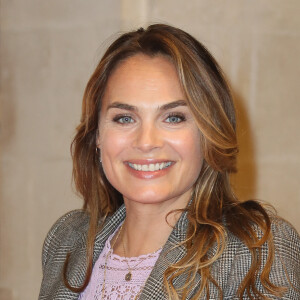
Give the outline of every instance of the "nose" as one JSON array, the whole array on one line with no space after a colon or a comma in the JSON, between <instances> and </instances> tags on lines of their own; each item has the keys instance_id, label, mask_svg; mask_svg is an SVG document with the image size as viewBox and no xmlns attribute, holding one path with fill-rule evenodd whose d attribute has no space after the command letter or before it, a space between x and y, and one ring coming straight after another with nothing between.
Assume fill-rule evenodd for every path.
<instances>
[{"instance_id":1,"label":"nose","mask_svg":"<svg viewBox=\"0 0 300 300\"><path fill-rule=\"evenodd\" d=\"M155 124L149 124L148 122L143 124L136 130L133 145L133 147L140 150L140 151L147 152L151 151L155 149L160 148L163 146L163 135L160 129L155 126Z\"/></svg>"}]
</instances>

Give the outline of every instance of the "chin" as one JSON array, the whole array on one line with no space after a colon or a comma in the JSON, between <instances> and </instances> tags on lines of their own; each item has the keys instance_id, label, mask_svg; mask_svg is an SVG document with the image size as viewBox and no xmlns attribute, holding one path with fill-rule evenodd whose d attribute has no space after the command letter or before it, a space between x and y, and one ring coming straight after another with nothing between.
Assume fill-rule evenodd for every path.
<instances>
[{"instance_id":1,"label":"chin","mask_svg":"<svg viewBox=\"0 0 300 300\"><path fill-rule=\"evenodd\" d=\"M141 193L137 191L134 195L130 194L129 194L125 196L124 194L124 198L128 200L128 201L132 201L137 202L143 204L154 204L163 202L171 198L169 197L171 196L164 196L161 194L156 194L152 191L149 193Z\"/></svg>"}]
</instances>

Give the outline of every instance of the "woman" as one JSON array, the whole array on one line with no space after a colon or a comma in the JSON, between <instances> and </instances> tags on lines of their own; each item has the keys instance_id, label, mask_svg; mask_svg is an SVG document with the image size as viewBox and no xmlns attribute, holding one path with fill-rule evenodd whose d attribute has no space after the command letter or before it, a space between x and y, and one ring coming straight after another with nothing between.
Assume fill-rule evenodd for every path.
<instances>
[{"instance_id":1,"label":"woman","mask_svg":"<svg viewBox=\"0 0 300 300\"><path fill-rule=\"evenodd\" d=\"M74 165L73 174L77 189L84 199L83 210L72 211L57 221L48 234L43 247L43 280L39 299L299 299L300 242L299 235L290 225L272 214L256 201L239 202L233 194L229 181L229 174L235 170L237 151L235 115L231 95L220 68L214 59L202 45L188 34L179 29L167 25L157 24L143 29L123 34L107 50L87 85L83 101L82 118L72 145L72 152Z\"/></svg>"}]
</instances>

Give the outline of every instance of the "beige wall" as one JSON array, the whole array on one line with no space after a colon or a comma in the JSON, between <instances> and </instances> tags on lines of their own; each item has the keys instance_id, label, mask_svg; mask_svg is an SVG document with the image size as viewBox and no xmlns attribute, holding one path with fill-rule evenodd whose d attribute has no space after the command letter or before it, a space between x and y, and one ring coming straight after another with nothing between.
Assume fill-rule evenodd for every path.
<instances>
[{"instance_id":1,"label":"beige wall","mask_svg":"<svg viewBox=\"0 0 300 300\"><path fill-rule=\"evenodd\" d=\"M113 0L108 1L92 0L54 0L50 1L30 0L0 0L0 58L1 65L0 82L1 86L0 101L0 160L1 164L0 185L0 300L28 300L37 298L41 277L41 249L44 237L55 220L66 211L80 207L81 202L74 194L71 188L71 165L69 147L80 113L81 98L86 82L102 51L112 39L111 35L120 30L155 22L165 22L183 28L201 40L214 54L224 68L233 87L240 122L239 133L241 152L239 163L240 173L233 178L238 194L243 198L253 197L265 200L274 205L282 216L289 220L300 230L299 214L300 210L300 124L298 95L300 91L299 79L300 21L299 14L300 4L299 0L250 0L246 1L236 0L221 1L201 0L178 1L172 0Z\"/></svg>"}]
</instances>

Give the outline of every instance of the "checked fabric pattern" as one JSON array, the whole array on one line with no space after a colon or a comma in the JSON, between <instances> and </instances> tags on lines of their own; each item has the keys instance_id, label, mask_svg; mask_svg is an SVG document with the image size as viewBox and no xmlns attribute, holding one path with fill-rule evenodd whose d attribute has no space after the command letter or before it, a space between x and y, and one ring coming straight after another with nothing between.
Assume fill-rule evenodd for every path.
<instances>
[{"instance_id":1,"label":"checked fabric pattern","mask_svg":"<svg viewBox=\"0 0 300 300\"><path fill-rule=\"evenodd\" d=\"M81 286L84 280L86 267L86 235L88 228L89 218L87 213L81 210L76 210L68 213L59 219L50 230L44 242L42 258L43 276L40 293L39 300L78 300L79 294L72 292L65 287L62 280L62 269L67 253L71 253L67 273L69 281L72 286ZM276 299L293 300L300 299L300 236L291 225L282 219L274 217L272 225L275 247L275 257L270 276L271 282L277 285L289 287L284 295L280 298L264 293L270 299ZM223 300L237 300L236 292L242 280L249 269L251 262L251 258L248 248L234 235L228 232L228 242L222 255L212 266L211 273L223 291ZM183 246L173 247L185 239L188 221L185 213L183 213L165 244L140 296L139 300L158 300L167 299L163 289L163 284L162 280L164 272L169 265L176 262L182 258L186 252ZM116 213L107 219L103 228L96 236L94 254L94 264L104 247L106 241L124 219L127 213L123 205ZM201 279L199 274L191 284L191 291L187 299L191 299L199 287ZM211 284L210 289L210 299L221 299L218 290ZM175 287L180 287L185 281L184 274L174 282ZM267 244L262 247L262 258L263 264L267 257ZM265 291L257 278L257 287L261 292ZM250 299L245 294L242 299ZM198 300L207 299L203 297Z\"/></svg>"}]
</instances>

